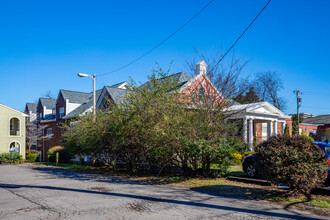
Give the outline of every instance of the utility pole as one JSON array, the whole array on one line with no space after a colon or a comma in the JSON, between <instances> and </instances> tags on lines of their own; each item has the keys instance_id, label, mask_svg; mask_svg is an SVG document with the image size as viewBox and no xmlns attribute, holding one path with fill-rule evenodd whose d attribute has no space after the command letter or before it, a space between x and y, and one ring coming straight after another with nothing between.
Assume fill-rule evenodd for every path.
<instances>
[{"instance_id":1,"label":"utility pole","mask_svg":"<svg viewBox=\"0 0 330 220\"><path fill-rule=\"evenodd\" d=\"M297 133L299 136L299 103L301 102L301 98L299 96L300 94L304 94L302 92L298 90L294 90L295 91L293 91L295 95L296 93L297 101Z\"/></svg>"}]
</instances>

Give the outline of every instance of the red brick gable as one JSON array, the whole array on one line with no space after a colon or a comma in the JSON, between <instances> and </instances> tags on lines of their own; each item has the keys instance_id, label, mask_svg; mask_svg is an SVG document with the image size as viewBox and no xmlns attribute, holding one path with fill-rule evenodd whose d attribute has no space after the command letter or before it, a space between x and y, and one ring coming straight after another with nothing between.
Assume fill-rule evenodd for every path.
<instances>
[{"instance_id":1,"label":"red brick gable","mask_svg":"<svg viewBox=\"0 0 330 220\"><path fill-rule=\"evenodd\" d=\"M223 99L220 94L211 81L207 76L203 74L199 74L187 82L181 89L182 99L186 102L192 102L192 97L194 93L196 101L200 101L199 99L200 89L203 89L204 93L204 97L211 98L212 102L213 103L217 104L221 104L223 103Z\"/></svg>"}]
</instances>

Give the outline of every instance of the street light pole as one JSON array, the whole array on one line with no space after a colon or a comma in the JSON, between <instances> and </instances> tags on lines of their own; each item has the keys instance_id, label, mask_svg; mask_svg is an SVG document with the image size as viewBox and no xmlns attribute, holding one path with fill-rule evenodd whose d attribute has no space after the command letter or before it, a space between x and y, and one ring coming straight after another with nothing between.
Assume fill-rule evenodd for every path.
<instances>
[{"instance_id":1,"label":"street light pole","mask_svg":"<svg viewBox=\"0 0 330 220\"><path fill-rule=\"evenodd\" d=\"M95 85L95 81L96 77L94 72L93 75L89 75L84 73L78 73L78 76L81 77L91 77L93 80L93 123L95 123L96 119L96 96ZM96 156L94 152L93 154L93 165L95 165L96 160Z\"/></svg>"},{"instance_id":2,"label":"street light pole","mask_svg":"<svg viewBox=\"0 0 330 220\"><path fill-rule=\"evenodd\" d=\"M95 83L96 79L95 81L96 77L94 72L93 75L89 75L84 73L78 73L78 76L81 77L91 77L93 80L93 122L95 122L96 118L96 98Z\"/></svg>"},{"instance_id":3,"label":"street light pole","mask_svg":"<svg viewBox=\"0 0 330 220\"><path fill-rule=\"evenodd\" d=\"M94 72L92 77L93 81L93 122L95 122L96 118L96 98L95 83L95 74Z\"/></svg>"}]
</instances>

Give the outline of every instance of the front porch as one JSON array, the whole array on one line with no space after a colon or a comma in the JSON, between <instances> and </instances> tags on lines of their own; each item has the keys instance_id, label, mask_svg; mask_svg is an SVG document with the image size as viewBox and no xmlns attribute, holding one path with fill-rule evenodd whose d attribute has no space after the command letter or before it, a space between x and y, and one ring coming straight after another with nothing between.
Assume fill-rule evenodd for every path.
<instances>
[{"instance_id":1,"label":"front porch","mask_svg":"<svg viewBox=\"0 0 330 220\"><path fill-rule=\"evenodd\" d=\"M291 117L285 114L274 106L267 102L257 102L259 103L243 104L237 104L232 106L227 109L232 114L229 119L238 119L242 120L243 126L243 140L249 144L251 152L254 146L259 143L266 140L272 136L280 135L284 133L284 129L286 124L286 120ZM292 124L288 124L289 127Z\"/></svg>"},{"instance_id":2,"label":"front porch","mask_svg":"<svg viewBox=\"0 0 330 220\"><path fill-rule=\"evenodd\" d=\"M243 120L243 140L250 145L250 149L252 152L254 146L259 143L268 139L269 137L283 134L284 132L285 124L286 124L285 120L271 118L263 117L250 116L246 116L242 118Z\"/></svg>"}]
</instances>

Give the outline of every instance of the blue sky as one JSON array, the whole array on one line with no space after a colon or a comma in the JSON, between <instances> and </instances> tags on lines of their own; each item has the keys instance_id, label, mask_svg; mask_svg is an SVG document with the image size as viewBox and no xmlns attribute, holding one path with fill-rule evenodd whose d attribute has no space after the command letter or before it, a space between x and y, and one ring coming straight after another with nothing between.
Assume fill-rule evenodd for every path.
<instances>
[{"instance_id":1,"label":"blue sky","mask_svg":"<svg viewBox=\"0 0 330 220\"><path fill-rule=\"evenodd\" d=\"M92 88L91 79L76 77L79 72L102 74L113 70L131 61L151 48L179 27L204 6L209 1L204 0L114 1L14 1L1 1L0 14L1 27L0 32L0 103L4 104L19 110L23 110L26 102L34 102L48 90L57 96L59 89L91 92ZM280 75L284 83L284 88L281 93L288 101L287 113L294 113L296 108L295 97L292 91L298 89L303 91L301 112L323 114L330 113L329 91L330 73L328 64L330 47L330 13L330 1L324 0L307 1L299 0L286 1L282 0L273 0L265 11L235 47L235 55L243 61L249 61L244 74L252 76L255 72L274 71ZM208 54L227 49L266 3L266 0L216 0L205 11L172 38L155 51L136 63L120 71L97 79L97 88L134 78L138 82L144 82L157 61L165 70L173 59L172 72L185 71L185 61L194 59L196 49Z\"/></svg>"}]
</instances>

